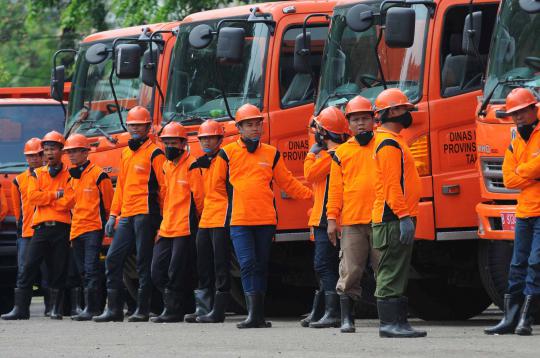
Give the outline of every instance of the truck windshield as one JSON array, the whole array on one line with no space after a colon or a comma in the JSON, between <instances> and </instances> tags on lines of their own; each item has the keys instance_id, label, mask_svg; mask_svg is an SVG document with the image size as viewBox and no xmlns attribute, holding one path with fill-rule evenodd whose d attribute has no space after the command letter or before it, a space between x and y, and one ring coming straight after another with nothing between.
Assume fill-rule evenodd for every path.
<instances>
[{"instance_id":1,"label":"truck windshield","mask_svg":"<svg viewBox=\"0 0 540 358\"><path fill-rule=\"evenodd\" d=\"M346 24L345 17L349 8L354 5L335 9L324 53L319 90L316 106L316 113L331 105L342 106L355 96L360 95L372 100L384 89L378 68L375 48L380 27L374 26L364 32L354 32ZM412 6L416 13L415 37L413 46L405 49L395 48L389 48L385 45L384 36L378 47L378 53L387 87L398 87L405 92L411 101L419 101L421 94L421 85L423 69L425 44L429 17L427 8L421 4ZM379 12L380 2L371 3L375 12Z\"/></svg>"},{"instance_id":2,"label":"truck windshield","mask_svg":"<svg viewBox=\"0 0 540 358\"><path fill-rule=\"evenodd\" d=\"M246 36L244 46L244 55L241 63L221 65L216 63L216 36L208 46L202 49L196 49L189 45L188 38L190 31L201 23L181 25L174 51L164 111L164 121L168 121L172 118L183 123L200 121L205 118L224 119L228 117L222 91L224 88L233 116L238 107L248 102L262 109L266 54L269 36L269 30L264 23L227 23L227 26L244 27ZM205 23L216 29L219 19Z\"/></svg>"},{"instance_id":3,"label":"truck windshield","mask_svg":"<svg viewBox=\"0 0 540 358\"><path fill-rule=\"evenodd\" d=\"M519 7L519 0L510 0L502 3L493 37L486 80L485 93L490 93L499 81L513 81L508 84L501 84L496 87L491 100L495 102L503 102L507 94L516 86L523 86L535 89L540 88L540 42L538 38L540 31L540 14L528 14Z\"/></svg>"},{"instance_id":4,"label":"truck windshield","mask_svg":"<svg viewBox=\"0 0 540 358\"><path fill-rule=\"evenodd\" d=\"M48 105L28 105L4 105L0 106L0 172L18 172L23 171L26 166L25 157L23 153L24 143L32 137L42 138L48 132L55 130L59 132L63 132L64 124L64 115L60 105L56 104Z\"/></svg>"},{"instance_id":5,"label":"truck windshield","mask_svg":"<svg viewBox=\"0 0 540 358\"><path fill-rule=\"evenodd\" d=\"M119 120L111 88L109 82L109 77L112 65L111 53L106 60L98 64L89 64L85 59L85 53L90 45L82 45L77 58L69 100L68 117L66 124L66 130L72 127L71 133L80 133L90 137L102 135L100 129L107 133L114 133L124 131ZM150 109L152 101L152 88L144 85L140 79L120 79L113 75L113 83L122 113L123 120L125 121L128 110L137 105L145 106ZM108 47L112 47L112 41L105 43Z\"/></svg>"}]
</instances>

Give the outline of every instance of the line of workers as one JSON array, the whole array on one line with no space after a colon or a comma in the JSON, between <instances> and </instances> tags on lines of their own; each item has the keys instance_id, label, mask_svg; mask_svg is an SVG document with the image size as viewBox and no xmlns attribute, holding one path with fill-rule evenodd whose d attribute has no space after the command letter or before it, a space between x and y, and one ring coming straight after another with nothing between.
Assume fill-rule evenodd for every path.
<instances>
[{"instance_id":1,"label":"line of workers","mask_svg":"<svg viewBox=\"0 0 540 358\"><path fill-rule=\"evenodd\" d=\"M305 160L304 175L313 188L308 188L293 177L276 148L260 142L263 128L263 116L257 107L247 103L238 109L235 119L241 138L223 146L224 129L217 121L207 120L200 127L198 136L204 155L195 159L186 149L188 134L183 126L175 122L168 123L159 134L164 146L164 152L148 138L151 122L150 113L144 107L135 107L129 111L126 121L131 138L123 152L115 191L104 170L88 160L90 147L85 136L76 133L65 140L59 133L50 132L41 140L32 138L24 147L30 168L15 179L13 190L21 208L22 237L29 240L15 291L15 306L2 320L28 319L33 283L43 260L47 263L52 319L61 319L63 291L68 273L71 246L77 268L84 278L85 309L72 316L73 320L103 322L124 320L123 271L127 256L135 251L139 284L136 309L127 320L131 322L223 322L230 297L230 272L231 242L239 263L248 316L237 328L259 328L272 326L265 318L264 306L270 250L277 223L272 182L294 198L315 200L309 220L315 246L314 267L319 283L310 314L300 322L302 326L314 328L337 327L344 333L355 331L353 308L363 294L360 281L369 263L376 274L376 292L380 337L425 337L427 332L413 329L408 321L408 302L405 293L413 247L420 192L420 179L410 150L400 132L411 125L414 107L401 90L393 88L382 91L373 104L359 95L348 102L344 113L336 107L325 108L311 123L316 139ZM529 148L529 138L539 141L536 114L527 117L528 137L520 128L521 112L535 106L536 100L523 107L512 105L510 95L506 111L517 122L519 134L506 154L504 170L506 186L524 189L519 199L514 252L503 321L485 333L531 333L532 318L539 294L538 255L539 221L529 215L540 206L539 183L540 166ZM114 237L105 260L107 306L101 313L99 252L104 234ZM160 315L150 318L150 304L153 285L162 293L164 308ZM68 169L61 162L64 151L74 167ZM194 297L196 311L185 314ZM44 158L48 165L39 167Z\"/></svg>"}]
</instances>

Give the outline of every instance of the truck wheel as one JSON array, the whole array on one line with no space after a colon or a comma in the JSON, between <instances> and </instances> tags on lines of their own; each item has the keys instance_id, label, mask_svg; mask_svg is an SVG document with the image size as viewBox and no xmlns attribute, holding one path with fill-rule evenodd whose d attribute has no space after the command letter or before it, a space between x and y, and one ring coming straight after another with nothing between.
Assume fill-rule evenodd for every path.
<instances>
[{"instance_id":1,"label":"truck wheel","mask_svg":"<svg viewBox=\"0 0 540 358\"><path fill-rule=\"evenodd\" d=\"M0 289L0 310L1 314L3 314L11 311L14 303L13 290L12 288L5 288L5 287Z\"/></svg>"},{"instance_id":2,"label":"truck wheel","mask_svg":"<svg viewBox=\"0 0 540 358\"><path fill-rule=\"evenodd\" d=\"M136 257L134 254L127 257L124 267L123 276L123 281L126 288L130 296L136 303L137 299L138 283L138 276L136 268ZM151 303L151 312L159 315L163 309L163 305L162 301L161 294L155 287L152 292Z\"/></svg>"},{"instance_id":3,"label":"truck wheel","mask_svg":"<svg viewBox=\"0 0 540 358\"><path fill-rule=\"evenodd\" d=\"M481 279L484 287L487 293L495 304L502 310L504 294L507 287L508 274L513 248L513 241L485 240L480 240L478 255L478 265Z\"/></svg>"}]
</instances>

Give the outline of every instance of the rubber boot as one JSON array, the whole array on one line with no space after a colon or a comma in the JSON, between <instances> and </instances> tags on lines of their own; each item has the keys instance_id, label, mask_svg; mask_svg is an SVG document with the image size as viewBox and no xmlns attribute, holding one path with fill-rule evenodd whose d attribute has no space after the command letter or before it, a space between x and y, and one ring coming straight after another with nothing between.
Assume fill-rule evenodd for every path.
<instances>
[{"instance_id":1,"label":"rubber boot","mask_svg":"<svg viewBox=\"0 0 540 358\"><path fill-rule=\"evenodd\" d=\"M195 304L196 306L195 312L188 314L184 315L184 321L190 323L197 323L197 317L201 316L206 315L211 311L212 307L212 294L210 289L199 289L194 291Z\"/></svg>"},{"instance_id":2,"label":"rubber boot","mask_svg":"<svg viewBox=\"0 0 540 358\"><path fill-rule=\"evenodd\" d=\"M246 304L248 312L247 318L243 321L237 324L237 328L241 329L250 328L270 328L272 323L265 320L264 309L264 293L257 292L245 293Z\"/></svg>"},{"instance_id":3,"label":"rubber boot","mask_svg":"<svg viewBox=\"0 0 540 358\"><path fill-rule=\"evenodd\" d=\"M84 292L85 304L85 309L79 314L71 317L72 320L77 321L90 321L95 316L99 315L99 299L98 290L90 288L85 288Z\"/></svg>"},{"instance_id":4,"label":"rubber boot","mask_svg":"<svg viewBox=\"0 0 540 358\"><path fill-rule=\"evenodd\" d=\"M44 316L46 317L50 317L51 304L50 301L49 289L45 287L43 296L44 298Z\"/></svg>"},{"instance_id":5,"label":"rubber boot","mask_svg":"<svg viewBox=\"0 0 540 358\"><path fill-rule=\"evenodd\" d=\"M214 298L214 303L212 311L205 315L199 316L196 319L198 323L220 323L225 321L225 314L226 310L229 300L230 295L229 292L221 292L217 291Z\"/></svg>"},{"instance_id":6,"label":"rubber boot","mask_svg":"<svg viewBox=\"0 0 540 358\"><path fill-rule=\"evenodd\" d=\"M151 288L145 288L143 289L138 289L137 304L137 308L135 312L128 318L128 322L147 322L149 319L150 310Z\"/></svg>"},{"instance_id":7,"label":"rubber boot","mask_svg":"<svg viewBox=\"0 0 540 358\"><path fill-rule=\"evenodd\" d=\"M308 316L300 321L301 327L309 327L310 322L315 322L319 320L323 316L324 312L324 307L323 303L324 299L324 291L320 290L316 290L314 296L312 309Z\"/></svg>"},{"instance_id":8,"label":"rubber boot","mask_svg":"<svg viewBox=\"0 0 540 358\"><path fill-rule=\"evenodd\" d=\"M355 327L353 311L354 307L354 302L350 296L344 294L339 296L340 297L341 319L341 327L340 329L341 333L355 333Z\"/></svg>"},{"instance_id":9,"label":"rubber boot","mask_svg":"<svg viewBox=\"0 0 540 358\"><path fill-rule=\"evenodd\" d=\"M71 311L70 317L71 316L76 316L80 314L83 310L81 306L81 288L79 287L75 287L77 288L72 288L70 291Z\"/></svg>"},{"instance_id":10,"label":"rubber boot","mask_svg":"<svg viewBox=\"0 0 540 358\"><path fill-rule=\"evenodd\" d=\"M515 331L517 335L527 336L532 334L532 325L534 321L534 316L540 308L540 295L527 295L524 302L522 311L521 316Z\"/></svg>"},{"instance_id":11,"label":"rubber boot","mask_svg":"<svg viewBox=\"0 0 540 358\"><path fill-rule=\"evenodd\" d=\"M64 290L62 289L50 289L50 301L52 306L51 307L50 318L56 320L62 320L63 318L63 314Z\"/></svg>"},{"instance_id":12,"label":"rubber boot","mask_svg":"<svg viewBox=\"0 0 540 358\"><path fill-rule=\"evenodd\" d=\"M93 321L98 322L121 322L124 320L123 305L122 295L123 291L119 289L107 289L107 306L102 314L93 318Z\"/></svg>"},{"instance_id":13,"label":"rubber boot","mask_svg":"<svg viewBox=\"0 0 540 358\"><path fill-rule=\"evenodd\" d=\"M428 333L424 332L419 332L407 327L408 323L406 319L407 312L403 310L403 300L400 298L392 298L388 299L377 299L377 307L380 321L379 336L389 338L412 338L423 337Z\"/></svg>"},{"instance_id":14,"label":"rubber boot","mask_svg":"<svg viewBox=\"0 0 540 358\"><path fill-rule=\"evenodd\" d=\"M519 321L521 308L523 304L524 296L521 294L505 294L504 296L503 317L500 322L496 325L492 327L485 329L484 332L485 334L492 335L513 334L517 326Z\"/></svg>"},{"instance_id":15,"label":"rubber boot","mask_svg":"<svg viewBox=\"0 0 540 358\"><path fill-rule=\"evenodd\" d=\"M181 303L180 294L166 288L163 294L164 308L163 312L158 316L150 318L153 323L165 323L180 322L184 319L181 313Z\"/></svg>"},{"instance_id":16,"label":"rubber boot","mask_svg":"<svg viewBox=\"0 0 540 358\"><path fill-rule=\"evenodd\" d=\"M339 328L341 323L340 319L339 308L339 298L338 294L334 291L325 291L325 311L323 316L320 320L310 323L309 326L311 328L328 328L332 327Z\"/></svg>"},{"instance_id":17,"label":"rubber boot","mask_svg":"<svg viewBox=\"0 0 540 358\"><path fill-rule=\"evenodd\" d=\"M399 298L399 302L400 308L398 320L402 328L406 329L408 331L413 332L413 337L411 338L418 338L427 336L427 332L413 329L412 327L408 321L408 298L403 296Z\"/></svg>"},{"instance_id":18,"label":"rubber boot","mask_svg":"<svg viewBox=\"0 0 540 358\"><path fill-rule=\"evenodd\" d=\"M29 307L31 302L32 294L32 289L15 288L14 293L14 306L12 310L8 313L1 315L1 319L6 320L26 320L30 318Z\"/></svg>"}]
</instances>

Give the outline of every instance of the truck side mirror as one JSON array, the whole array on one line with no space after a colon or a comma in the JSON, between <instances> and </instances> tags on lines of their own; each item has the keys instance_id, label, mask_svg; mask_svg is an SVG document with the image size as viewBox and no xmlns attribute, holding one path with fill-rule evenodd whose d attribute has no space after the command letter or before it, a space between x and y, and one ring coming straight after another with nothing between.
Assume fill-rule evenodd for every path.
<instances>
[{"instance_id":1,"label":"truck side mirror","mask_svg":"<svg viewBox=\"0 0 540 358\"><path fill-rule=\"evenodd\" d=\"M153 45L151 54L150 49L146 50L143 55L142 66L141 79L144 84L150 87L154 87L156 84L157 69L157 65L159 57L159 50Z\"/></svg>"},{"instance_id":2,"label":"truck side mirror","mask_svg":"<svg viewBox=\"0 0 540 358\"><path fill-rule=\"evenodd\" d=\"M242 62L243 58L243 54L245 37L245 31L243 28L229 27L225 27L219 30L216 53L217 60L222 63L229 63L233 64Z\"/></svg>"},{"instance_id":3,"label":"truck side mirror","mask_svg":"<svg viewBox=\"0 0 540 358\"><path fill-rule=\"evenodd\" d=\"M462 42L462 51L467 55L477 56L478 51L481 37L482 19L482 11L478 11L468 14L465 18Z\"/></svg>"},{"instance_id":4,"label":"truck side mirror","mask_svg":"<svg viewBox=\"0 0 540 358\"><path fill-rule=\"evenodd\" d=\"M386 13L385 44L391 48L409 48L414 44L415 26L415 12L413 8L397 7L391 7Z\"/></svg>"},{"instance_id":5,"label":"truck side mirror","mask_svg":"<svg viewBox=\"0 0 540 358\"><path fill-rule=\"evenodd\" d=\"M530 14L534 14L540 12L540 1L536 0L519 0L519 4L522 10Z\"/></svg>"},{"instance_id":6,"label":"truck side mirror","mask_svg":"<svg viewBox=\"0 0 540 358\"><path fill-rule=\"evenodd\" d=\"M374 18L374 14L372 9L370 6L363 4L359 4L354 6L347 11L346 18L346 24L352 31L357 32L364 32L372 26Z\"/></svg>"},{"instance_id":7,"label":"truck side mirror","mask_svg":"<svg viewBox=\"0 0 540 358\"><path fill-rule=\"evenodd\" d=\"M101 43L97 43L88 48L86 52L85 53L85 59L88 63L93 64L98 64L106 60L108 56L109 52L105 44Z\"/></svg>"},{"instance_id":8,"label":"truck side mirror","mask_svg":"<svg viewBox=\"0 0 540 358\"><path fill-rule=\"evenodd\" d=\"M306 36L302 33L296 36L295 42L294 53L293 65L295 72L303 74L308 74L312 72L312 68L309 59L310 50L311 46L311 36L310 32L306 32Z\"/></svg>"},{"instance_id":9,"label":"truck side mirror","mask_svg":"<svg viewBox=\"0 0 540 358\"><path fill-rule=\"evenodd\" d=\"M62 65L54 67L51 72L50 91L50 96L55 100L61 102L63 101L63 97L65 80L65 67Z\"/></svg>"},{"instance_id":10,"label":"truck side mirror","mask_svg":"<svg viewBox=\"0 0 540 358\"><path fill-rule=\"evenodd\" d=\"M191 46L196 49L201 49L207 47L211 42L214 34L211 27L206 24L196 25L189 33L188 41Z\"/></svg>"},{"instance_id":11,"label":"truck side mirror","mask_svg":"<svg viewBox=\"0 0 540 358\"><path fill-rule=\"evenodd\" d=\"M115 72L116 76L120 79L132 79L139 78L141 70L141 47L137 44L121 44L115 47Z\"/></svg>"}]
</instances>

